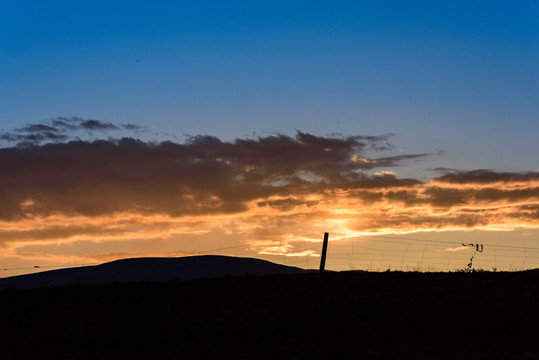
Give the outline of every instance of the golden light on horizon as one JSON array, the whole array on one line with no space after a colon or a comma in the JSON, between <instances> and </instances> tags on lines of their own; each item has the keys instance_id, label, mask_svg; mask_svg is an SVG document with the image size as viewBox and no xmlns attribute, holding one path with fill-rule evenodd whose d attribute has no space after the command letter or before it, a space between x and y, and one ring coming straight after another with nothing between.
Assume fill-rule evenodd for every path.
<instances>
[{"instance_id":1,"label":"golden light on horizon","mask_svg":"<svg viewBox=\"0 0 539 360\"><path fill-rule=\"evenodd\" d=\"M8 189L0 206L0 239L1 257L8 263L36 260L62 263L102 261L133 256L179 256L201 253L213 249L236 249L236 255L300 258L317 257L321 233L329 232L334 243L351 243L369 237L413 234L481 231L513 232L519 229L539 229L539 172L507 173L484 170L448 172L425 182L414 179L401 179L387 167L399 165L401 161L436 156L437 153L403 155L374 159L366 158L365 149L370 146L387 146L385 137L324 138L298 132L295 138L280 135L227 143L211 137L196 137L186 144L166 143L152 144L133 139L57 144L44 147L22 148L0 153L0 158L10 170L9 176L0 177L3 188Z\"/></svg>"},{"instance_id":2,"label":"golden light on horizon","mask_svg":"<svg viewBox=\"0 0 539 360\"><path fill-rule=\"evenodd\" d=\"M224 235L235 238L236 243L245 244L246 248L260 255L289 256L317 256L319 251L295 249L294 242L319 242L317 235L327 231L332 234L332 241L345 240L371 235L399 235L423 232L486 231L513 231L517 229L539 229L539 221L526 213L539 205L539 200L533 196L513 202L503 198L489 201L474 198L475 194L486 190L512 192L537 191L537 181L506 184L501 188L499 183L490 184L467 184L461 188L433 181L425 184L393 189L370 189L352 190L336 189L319 193L301 194L296 196L259 198L245 203L245 211L229 214L208 214L176 216L130 212L121 212L106 216L87 216L53 213L46 216L27 217L16 221L1 221L0 228L4 257L20 257L28 259L45 259L66 263L95 261L99 259L113 259L138 254L137 250L148 248L143 243L151 244L157 250L143 253L150 254L173 255L194 253L219 246L221 242L214 234ZM433 206L428 194L433 187L455 189L472 196L468 203L457 203L450 206ZM88 244L101 244L101 249L118 247L126 250L115 255L110 253L92 254L87 251ZM187 236L202 239L199 244L193 242L184 250L180 240L174 250L170 249L175 240ZM397 193L415 197L409 206L399 199L393 200L386 196ZM168 245L159 251L159 241L166 241ZM22 205L31 207L32 201L28 200ZM63 254L54 252L63 245ZM68 247L72 253L65 253Z\"/></svg>"}]
</instances>

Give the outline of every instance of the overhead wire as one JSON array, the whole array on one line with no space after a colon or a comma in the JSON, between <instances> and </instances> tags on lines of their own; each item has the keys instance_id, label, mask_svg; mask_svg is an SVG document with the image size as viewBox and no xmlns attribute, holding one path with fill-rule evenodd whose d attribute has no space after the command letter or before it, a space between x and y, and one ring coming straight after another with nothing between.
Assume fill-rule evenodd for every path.
<instances>
[{"instance_id":1,"label":"overhead wire","mask_svg":"<svg viewBox=\"0 0 539 360\"><path fill-rule=\"evenodd\" d=\"M429 265L437 265L441 268L441 263L431 263L423 262L429 260L440 261L445 258L444 251L439 249L428 251L440 253L439 257L426 255L428 246L453 245L461 245L461 241L452 241L428 239L421 239L413 237L402 237L383 235L363 235L354 238L330 240L330 249L349 249L349 251L339 252L330 251L327 256L328 260L332 262L347 262L350 268L356 265L358 261L376 261L380 267L392 259L399 259L401 269L412 260L418 260L418 266ZM284 254L262 254L255 250L251 250L251 244L245 244L194 251L189 253L184 252L187 256L192 255L220 252L224 254L231 250L243 248L247 250L233 255L236 256L248 255L261 258L273 258L282 256L282 263L304 263L303 266L310 267L310 259L312 255L307 252L319 250L322 239L321 234L310 233L304 235L303 246L304 256L288 256ZM484 248L493 249L492 253L484 252L475 261L481 263L485 260L492 260L495 269L500 263L513 264L520 263L524 269L527 265L534 265L539 263L539 257L529 255L531 253L539 252L539 248L524 246L490 244L486 243ZM3 271L34 270L43 269L98 265L98 263L81 263L79 264L55 265L9 268L0 268ZM382 247L374 247L358 245L355 243L361 238L367 238L371 241L405 245L404 249L386 249ZM448 270L457 260L462 261L461 256L455 257L460 252L448 251L448 259L444 266ZM523 255L511 254L503 254L499 252L523 252ZM320 237L320 242L311 240L316 237ZM462 250L462 257L470 256ZM346 240L350 240L350 244L342 244ZM422 246L422 249L416 249L415 246ZM300 240L303 236L297 236Z\"/></svg>"}]
</instances>

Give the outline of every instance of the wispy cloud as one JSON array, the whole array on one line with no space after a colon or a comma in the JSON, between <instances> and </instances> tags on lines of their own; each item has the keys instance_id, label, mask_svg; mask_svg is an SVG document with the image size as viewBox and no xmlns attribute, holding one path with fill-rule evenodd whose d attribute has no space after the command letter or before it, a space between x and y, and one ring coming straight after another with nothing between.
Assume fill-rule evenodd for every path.
<instances>
[{"instance_id":1,"label":"wispy cloud","mask_svg":"<svg viewBox=\"0 0 539 360\"><path fill-rule=\"evenodd\" d=\"M77 117L65 118L67 117L58 117L37 123L33 123L11 131L7 130L0 130L0 145L24 147L41 145L49 143L54 143L65 142L71 140L92 139L96 132L102 134L112 131L139 131L143 128L135 124L129 124L116 125L109 122L92 119L85 119Z\"/></svg>"},{"instance_id":2,"label":"wispy cloud","mask_svg":"<svg viewBox=\"0 0 539 360\"><path fill-rule=\"evenodd\" d=\"M458 246L460 247L446 248L442 250L440 250L438 251L445 252L455 252L467 250L471 249L467 246Z\"/></svg>"}]
</instances>

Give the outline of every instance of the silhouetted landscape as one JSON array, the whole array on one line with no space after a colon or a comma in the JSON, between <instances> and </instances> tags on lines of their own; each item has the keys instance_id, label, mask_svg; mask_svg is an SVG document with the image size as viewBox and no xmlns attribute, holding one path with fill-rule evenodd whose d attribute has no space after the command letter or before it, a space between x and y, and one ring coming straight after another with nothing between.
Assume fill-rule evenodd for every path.
<instances>
[{"instance_id":1,"label":"silhouetted landscape","mask_svg":"<svg viewBox=\"0 0 539 360\"><path fill-rule=\"evenodd\" d=\"M122 259L95 266L87 266L46 271L34 274L23 275L0 279L0 289L34 289L54 286L77 285L95 285L125 282L184 280L192 280L202 278L212 278L225 276L252 275L261 275L301 273L306 271L300 268L281 265L255 258L230 257L217 255L205 255L203 256L192 256L177 258L142 258Z\"/></svg>"},{"instance_id":2,"label":"silhouetted landscape","mask_svg":"<svg viewBox=\"0 0 539 360\"><path fill-rule=\"evenodd\" d=\"M210 270L191 270L191 276L156 280L157 274L172 273L167 267L176 259L130 259L101 265L101 276L106 268L132 275L129 281L98 284L75 284L27 290L6 289L0 292L0 336L2 343L2 359L40 358L115 359L179 358L186 359L358 359L534 359L539 357L538 271L430 273L404 272L327 272L323 274L289 268L255 259L216 257L194 257L187 261ZM135 265L143 267L139 273L153 274L144 281L131 274ZM49 280L57 271L33 275ZM243 272L233 271L235 264L246 266ZM2 279L3 288L10 279ZM257 275L252 268L260 269Z\"/></svg>"}]
</instances>

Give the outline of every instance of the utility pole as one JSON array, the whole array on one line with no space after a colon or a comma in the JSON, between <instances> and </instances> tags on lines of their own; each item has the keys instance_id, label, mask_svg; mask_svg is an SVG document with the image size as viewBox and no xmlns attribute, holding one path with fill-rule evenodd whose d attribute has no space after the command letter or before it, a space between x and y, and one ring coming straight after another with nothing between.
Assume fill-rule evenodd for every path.
<instances>
[{"instance_id":1,"label":"utility pole","mask_svg":"<svg viewBox=\"0 0 539 360\"><path fill-rule=\"evenodd\" d=\"M322 251L320 265L320 273L323 273L324 271L326 258L328 243L328 239L329 235L326 231L326 233L324 233L324 238Z\"/></svg>"}]
</instances>

